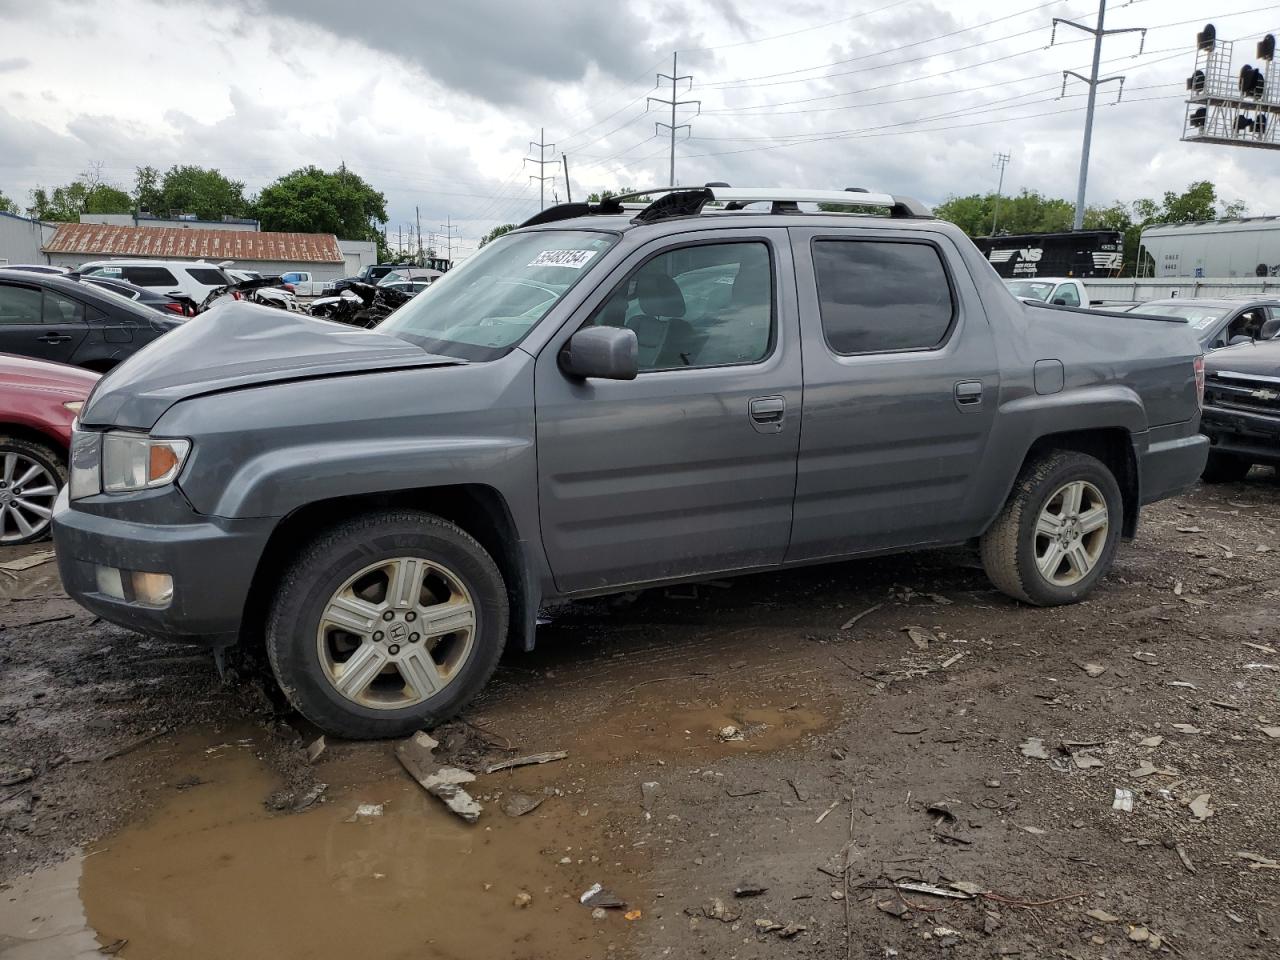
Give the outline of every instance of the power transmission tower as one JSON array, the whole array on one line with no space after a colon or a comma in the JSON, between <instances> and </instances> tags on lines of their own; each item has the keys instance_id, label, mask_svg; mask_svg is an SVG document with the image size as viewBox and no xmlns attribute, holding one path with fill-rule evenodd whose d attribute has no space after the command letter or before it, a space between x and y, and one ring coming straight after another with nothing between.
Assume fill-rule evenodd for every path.
<instances>
[{"instance_id":1,"label":"power transmission tower","mask_svg":"<svg viewBox=\"0 0 1280 960\"><path fill-rule=\"evenodd\" d=\"M451 262L452 260L452 251L453 231L457 228L453 228L451 224L451 216L447 216L447 221L445 225L440 225L440 228L445 231L447 250L446 259Z\"/></svg>"},{"instance_id":2,"label":"power transmission tower","mask_svg":"<svg viewBox=\"0 0 1280 960\"><path fill-rule=\"evenodd\" d=\"M540 210L545 209L545 181L555 179L555 175L545 175L545 166L559 163L556 159L546 160L546 151L549 147L554 154L555 143L545 143L545 128L540 128L540 138L538 142L530 141L529 146L531 152L535 146L539 151L539 157L535 159L531 157L524 158L524 162L539 165L539 176L530 175L530 180L538 180L540 184Z\"/></svg>"},{"instance_id":3,"label":"power transmission tower","mask_svg":"<svg viewBox=\"0 0 1280 960\"><path fill-rule=\"evenodd\" d=\"M422 241L421 221L419 207L415 204L415 216L417 239L417 245L416 262L419 267L424 266L424 251Z\"/></svg>"},{"instance_id":4,"label":"power transmission tower","mask_svg":"<svg viewBox=\"0 0 1280 960\"><path fill-rule=\"evenodd\" d=\"M1082 230L1085 208L1086 188L1097 87L1113 81L1119 81L1119 92L1117 102L1122 94L1124 77L1119 75L1098 79L1102 42L1104 37L1115 34L1134 32L1141 32L1142 38L1138 54L1142 53L1145 42L1146 28L1104 29L1106 0L1100 0L1096 27L1089 27L1079 23L1061 18L1053 18L1053 30L1050 47L1055 41L1057 24L1062 23L1093 35L1094 45L1091 74L1086 77L1074 71L1063 71L1063 94L1068 77L1074 77L1089 85L1073 230Z\"/></svg>"},{"instance_id":5,"label":"power transmission tower","mask_svg":"<svg viewBox=\"0 0 1280 960\"><path fill-rule=\"evenodd\" d=\"M651 102L671 107L671 123L655 122L655 132L664 127L670 131L670 157L669 186L675 186L675 154L676 132L681 129L691 130L691 124L676 125L676 112L678 107L696 105L698 114L700 114L700 100L681 101L677 99L677 84L681 81L689 81L689 90L692 91L693 79L692 75L682 76L678 75L678 53L673 52L673 69L671 75L657 74L658 81L669 80L671 84L671 98L668 100L651 96L647 98L646 109Z\"/></svg>"},{"instance_id":6,"label":"power transmission tower","mask_svg":"<svg viewBox=\"0 0 1280 960\"><path fill-rule=\"evenodd\" d=\"M991 234L994 237L996 233L998 218L999 207L1002 194L1003 180L1006 166L1010 160L1010 154L1005 152L995 154L993 163L993 167L999 167L999 178L993 213L993 222Z\"/></svg>"}]
</instances>

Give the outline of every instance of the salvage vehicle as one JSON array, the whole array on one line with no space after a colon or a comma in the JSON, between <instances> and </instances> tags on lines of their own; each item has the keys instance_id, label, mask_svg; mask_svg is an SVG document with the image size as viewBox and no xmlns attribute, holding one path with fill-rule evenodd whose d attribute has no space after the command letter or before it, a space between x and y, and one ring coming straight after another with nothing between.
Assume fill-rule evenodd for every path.
<instances>
[{"instance_id":1,"label":"salvage vehicle","mask_svg":"<svg viewBox=\"0 0 1280 960\"><path fill-rule=\"evenodd\" d=\"M1080 280L1069 278L1036 278L1005 279L1005 284L1013 295L1025 300L1042 302L1061 306L1090 307L1092 302L1084 285Z\"/></svg>"},{"instance_id":2,"label":"salvage vehicle","mask_svg":"<svg viewBox=\"0 0 1280 960\"><path fill-rule=\"evenodd\" d=\"M74 276L0 270L0 352L71 364L103 373L148 344L184 323L184 316L153 310L97 287Z\"/></svg>"},{"instance_id":3,"label":"salvage vehicle","mask_svg":"<svg viewBox=\"0 0 1280 960\"><path fill-rule=\"evenodd\" d=\"M49 535L55 497L67 480L66 466L73 421L99 375L65 365L0 354L0 545L14 545L34 542Z\"/></svg>"},{"instance_id":4,"label":"salvage vehicle","mask_svg":"<svg viewBox=\"0 0 1280 960\"><path fill-rule=\"evenodd\" d=\"M150 259L112 259L88 262L80 266L78 273L87 276L100 276L119 279L162 293L187 297L195 304L202 302L212 290L232 282L219 264L202 261Z\"/></svg>"},{"instance_id":5,"label":"salvage vehicle","mask_svg":"<svg viewBox=\"0 0 1280 960\"><path fill-rule=\"evenodd\" d=\"M1242 480L1254 464L1272 465L1280 469L1280 340L1274 337L1263 342L1250 342L1220 350L1206 359L1205 403L1201 428L1212 444L1203 477L1208 483ZM1280 329L1280 318L1272 322Z\"/></svg>"},{"instance_id":6,"label":"salvage vehicle","mask_svg":"<svg viewBox=\"0 0 1280 960\"><path fill-rule=\"evenodd\" d=\"M103 379L84 408L72 445L70 486L54 512L58 562L67 591L102 618L153 635L212 645L261 644L285 696L321 729L352 738L396 736L452 716L486 684L507 644L530 650L545 602L934 546L976 543L991 581L1012 598L1042 607L1084 599L1111 567L1120 539L1135 536L1142 505L1185 490L1202 472L1209 441L1199 431L1202 352L1183 321L1025 304L1013 297L968 237L912 199L858 191L857 204L889 215L801 211L799 203L849 203L848 192L710 187L649 189L658 199L634 211L620 199L552 206L478 252L368 332L282 311L267 325L258 309L233 303L194 320Z\"/></svg>"},{"instance_id":7,"label":"salvage vehicle","mask_svg":"<svg viewBox=\"0 0 1280 960\"><path fill-rule=\"evenodd\" d=\"M101 276L81 277L77 274L72 275L84 283L116 294L143 306L168 314L184 317L194 315L195 307L188 298L183 296L158 293L148 288L138 286L125 281Z\"/></svg>"},{"instance_id":8,"label":"salvage vehicle","mask_svg":"<svg viewBox=\"0 0 1280 960\"><path fill-rule=\"evenodd\" d=\"M1185 319L1206 351L1217 350L1231 345L1259 340L1268 340L1280 333L1280 299L1268 298L1213 299L1209 298L1174 298L1144 302L1131 308L1132 312Z\"/></svg>"}]
</instances>

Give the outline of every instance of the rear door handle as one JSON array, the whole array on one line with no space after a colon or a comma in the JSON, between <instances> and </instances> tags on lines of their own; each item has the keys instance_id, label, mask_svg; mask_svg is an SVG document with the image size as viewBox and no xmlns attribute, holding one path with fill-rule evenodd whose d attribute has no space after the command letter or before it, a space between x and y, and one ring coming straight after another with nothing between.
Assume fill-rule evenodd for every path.
<instances>
[{"instance_id":1,"label":"rear door handle","mask_svg":"<svg viewBox=\"0 0 1280 960\"><path fill-rule=\"evenodd\" d=\"M981 406L983 398L983 386L981 381L977 380L958 381L954 387L954 401L963 410L973 410Z\"/></svg>"},{"instance_id":2,"label":"rear door handle","mask_svg":"<svg viewBox=\"0 0 1280 960\"><path fill-rule=\"evenodd\" d=\"M785 399L780 396L752 398L749 402L749 414L755 428L758 432L769 433L775 433L782 430L785 414Z\"/></svg>"},{"instance_id":3,"label":"rear door handle","mask_svg":"<svg viewBox=\"0 0 1280 960\"><path fill-rule=\"evenodd\" d=\"M37 338L37 339L50 344L56 344L68 341L73 338L69 335L64 335L50 332Z\"/></svg>"}]
</instances>

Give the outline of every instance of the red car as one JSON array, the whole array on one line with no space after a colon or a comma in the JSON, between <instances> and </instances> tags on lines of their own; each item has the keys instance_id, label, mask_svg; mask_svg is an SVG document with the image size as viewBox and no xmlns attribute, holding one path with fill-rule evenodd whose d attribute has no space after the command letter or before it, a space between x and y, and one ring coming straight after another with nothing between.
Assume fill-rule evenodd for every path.
<instances>
[{"instance_id":1,"label":"red car","mask_svg":"<svg viewBox=\"0 0 1280 960\"><path fill-rule=\"evenodd\" d=\"M66 464L73 420L100 375L79 368L0 353L0 545L25 544L48 536L54 500L67 478Z\"/></svg>"}]
</instances>

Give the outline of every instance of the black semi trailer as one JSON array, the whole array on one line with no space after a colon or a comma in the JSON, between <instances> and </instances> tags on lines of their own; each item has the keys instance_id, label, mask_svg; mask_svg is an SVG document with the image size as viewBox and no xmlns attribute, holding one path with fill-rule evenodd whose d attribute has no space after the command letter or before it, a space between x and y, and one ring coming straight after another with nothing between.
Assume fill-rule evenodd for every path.
<instances>
[{"instance_id":1,"label":"black semi trailer","mask_svg":"<svg viewBox=\"0 0 1280 960\"><path fill-rule=\"evenodd\" d=\"M1098 278L1119 276L1123 263L1123 237L1119 231L1097 230L1091 231L1015 235L975 238L974 242L1001 276L1007 278L1059 277Z\"/></svg>"}]
</instances>

